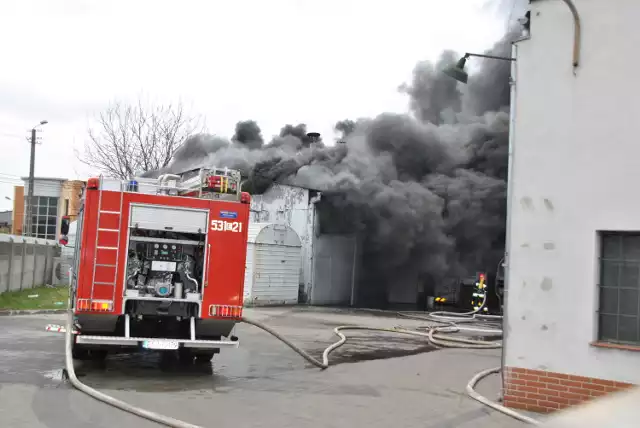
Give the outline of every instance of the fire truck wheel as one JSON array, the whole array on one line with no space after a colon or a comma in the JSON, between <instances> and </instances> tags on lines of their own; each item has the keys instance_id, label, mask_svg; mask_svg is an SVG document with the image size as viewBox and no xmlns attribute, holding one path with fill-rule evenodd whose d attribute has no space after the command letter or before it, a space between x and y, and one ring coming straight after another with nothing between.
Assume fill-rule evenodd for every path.
<instances>
[{"instance_id":1,"label":"fire truck wheel","mask_svg":"<svg viewBox=\"0 0 640 428\"><path fill-rule=\"evenodd\" d=\"M208 363L212 360L215 353L213 351L209 352L206 352L198 353L195 357L197 363Z\"/></svg>"},{"instance_id":2,"label":"fire truck wheel","mask_svg":"<svg viewBox=\"0 0 640 428\"><path fill-rule=\"evenodd\" d=\"M105 359L107 355L107 350L91 349L83 348L76 345L72 349L72 358L77 360L86 361L88 360L101 361Z\"/></svg>"},{"instance_id":3,"label":"fire truck wheel","mask_svg":"<svg viewBox=\"0 0 640 428\"><path fill-rule=\"evenodd\" d=\"M87 349L78 348L77 346L74 346L72 350L72 358L76 360L89 360L89 353Z\"/></svg>"},{"instance_id":4,"label":"fire truck wheel","mask_svg":"<svg viewBox=\"0 0 640 428\"><path fill-rule=\"evenodd\" d=\"M178 354L179 362L182 364L189 364L193 363L194 356L192 351L191 349L182 347L178 350Z\"/></svg>"}]
</instances>

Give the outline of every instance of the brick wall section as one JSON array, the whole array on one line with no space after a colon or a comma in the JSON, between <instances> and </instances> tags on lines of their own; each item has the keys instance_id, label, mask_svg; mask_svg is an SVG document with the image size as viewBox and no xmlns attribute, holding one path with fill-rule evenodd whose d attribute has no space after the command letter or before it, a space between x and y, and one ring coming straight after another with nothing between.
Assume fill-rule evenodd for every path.
<instances>
[{"instance_id":1,"label":"brick wall section","mask_svg":"<svg viewBox=\"0 0 640 428\"><path fill-rule=\"evenodd\" d=\"M81 205L81 198L80 198L84 182L79 180L69 180L64 182L62 188L60 206L60 215L69 215L71 221L76 221ZM65 204L65 200L69 200L69 210L68 214L64 213Z\"/></svg>"},{"instance_id":2,"label":"brick wall section","mask_svg":"<svg viewBox=\"0 0 640 428\"><path fill-rule=\"evenodd\" d=\"M505 379L504 406L541 413L548 413L565 408L617 391L623 390L633 386L632 384L544 371L509 367L504 370Z\"/></svg>"},{"instance_id":3,"label":"brick wall section","mask_svg":"<svg viewBox=\"0 0 640 428\"><path fill-rule=\"evenodd\" d=\"M12 231L11 233L15 235L22 235L23 228L24 212L25 205L24 202L24 186L14 186L13 206Z\"/></svg>"}]
</instances>

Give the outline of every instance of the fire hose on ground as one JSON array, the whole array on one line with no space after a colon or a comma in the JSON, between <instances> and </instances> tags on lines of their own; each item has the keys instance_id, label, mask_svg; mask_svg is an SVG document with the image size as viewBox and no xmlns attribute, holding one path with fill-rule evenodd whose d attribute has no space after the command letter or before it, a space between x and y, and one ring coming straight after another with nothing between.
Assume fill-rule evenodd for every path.
<instances>
[{"instance_id":1,"label":"fire hose on ground","mask_svg":"<svg viewBox=\"0 0 640 428\"><path fill-rule=\"evenodd\" d=\"M69 380L74 387L92 397L107 404L138 416L169 427L176 428L201 428L201 427L137 407L118 399L103 393L80 382L75 373L72 356L73 326L73 314L70 309L68 312L65 336L65 362L66 372Z\"/></svg>"},{"instance_id":2,"label":"fire hose on ground","mask_svg":"<svg viewBox=\"0 0 640 428\"><path fill-rule=\"evenodd\" d=\"M242 321L265 331L284 343L311 364L323 370L329 367L329 354L346 343L347 337L341 332L349 330L377 331L416 336L425 338L432 345L438 347L451 347L471 349L488 349L501 347L502 343L496 342L461 338L448 335L446 333L464 332L484 335L501 334L502 330L493 326L467 327L460 324L496 322L502 320L501 316L483 315L478 313L484 305L484 301L480 308L468 313L434 312L424 316L413 315L404 313L395 313L400 316L412 319L440 323L446 325L425 327L427 331L419 331L402 328L384 328L360 326L339 326L332 331L340 339L326 348L322 355L322 361L315 358L282 335L265 324L243 316ZM80 382L75 374L72 355L73 329L73 312L69 309L65 334L65 365L69 380L74 387L92 397L114 407L157 423L174 428L203 428L198 426L137 407L96 390ZM467 385L466 390L471 398L500 412L528 424L539 425L538 421L507 408L477 393L474 388L479 381L492 374L500 372L501 368L492 368L476 374Z\"/></svg>"}]
</instances>

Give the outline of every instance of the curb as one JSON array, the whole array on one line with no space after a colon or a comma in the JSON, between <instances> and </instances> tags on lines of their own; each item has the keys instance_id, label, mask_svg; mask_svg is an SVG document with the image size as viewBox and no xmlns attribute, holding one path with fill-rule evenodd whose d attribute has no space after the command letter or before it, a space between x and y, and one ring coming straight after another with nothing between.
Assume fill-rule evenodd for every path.
<instances>
[{"instance_id":1,"label":"curb","mask_svg":"<svg viewBox=\"0 0 640 428\"><path fill-rule=\"evenodd\" d=\"M0 310L0 316L8 316L27 315L50 314L63 314L67 312L67 309L44 309L42 310Z\"/></svg>"}]
</instances>

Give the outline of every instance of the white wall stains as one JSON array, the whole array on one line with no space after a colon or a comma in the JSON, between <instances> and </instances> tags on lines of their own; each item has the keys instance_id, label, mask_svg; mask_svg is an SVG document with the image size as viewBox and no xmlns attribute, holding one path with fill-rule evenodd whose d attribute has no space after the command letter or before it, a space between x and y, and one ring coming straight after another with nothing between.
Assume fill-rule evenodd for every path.
<instances>
[{"instance_id":1,"label":"white wall stains","mask_svg":"<svg viewBox=\"0 0 640 428\"><path fill-rule=\"evenodd\" d=\"M554 250L555 248L555 243L553 242L544 242L543 244L543 248L546 250Z\"/></svg>"},{"instance_id":2,"label":"white wall stains","mask_svg":"<svg viewBox=\"0 0 640 428\"><path fill-rule=\"evenodd\" d=\"M530 3L534 20L530 39L517 42L516 80L514 104L513 150L510 185L511 192L508 259L507 305L511 330L505 344L505 365L532 369L543 365L551 371L638 384L640 379L639 353L621 350L596 348L590 344L597 339L597 327L599 251L597 233L602 230L640 231L640 200L630 190L640 179L637 118L640 114L640 105L635 97L629 95L639 83L627 79L627 73L640 59L627 53L637 49L637 18L640 14L640 2L635 0L576 2L582 19L591 30L583 32L583 60L575 75L571 64L573 29L563 2L540 1Z\"/></svg>"},{"instance_id":3,"label":"white wall stains","mask_svg":"<svg viewBox=\"0 0 640 428\"><path fill-rule=\"evenodd\" d=\"M525 197L521 198L521 204L522 208L529 211L533 211L534 209L534 205L532 199L529 197Z\"/></svg>"},{"instance_id":4,"label":"white wall stains","mask_svg":"<svg viewBox=\"0 0 640 428\"><path fill-rule=\"evenodd\" d=\"M302 244L300 276L300 283L307 295L312 287L313 277L312 273L313 259L313 240L315 216L315 206L310 199L310 190L286 185L274 184L263 195L254 195L251 204L251 222L284 224L292 228L298 235Z\"/></svg>"},{"instance_id":5,"label":"white wall stains","mask_svg":"<svg viewBox=\"0 0 640 428\"><path fill-rule=\"evenodd\" d=\"M319 220L316 210L316 204L323 198L320 193L312 190L288 185L275 184L263 194L252 196L250 222L255 223L270 223L287 225L296 232L301 242L301 259L299 281L302 303L321 304L348 304L353 303L352 295L355 291L355 283L358 279L359 255L357 249L357 239L353 236L331 235L319 236ZM314 256L318 252L323 259L318 263Z\"/></svg>"}]
</instances>

